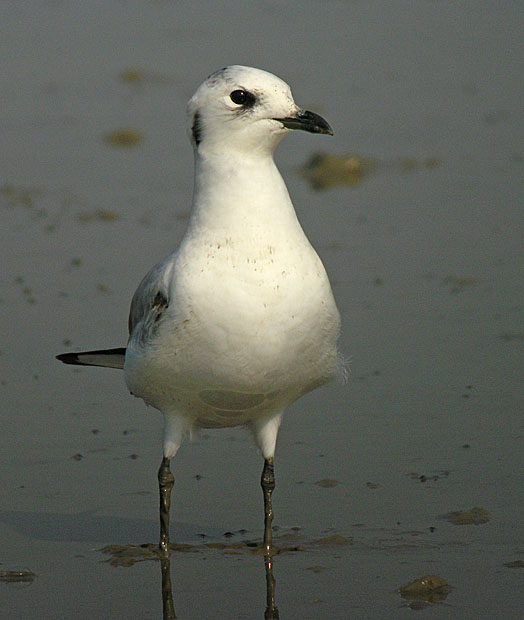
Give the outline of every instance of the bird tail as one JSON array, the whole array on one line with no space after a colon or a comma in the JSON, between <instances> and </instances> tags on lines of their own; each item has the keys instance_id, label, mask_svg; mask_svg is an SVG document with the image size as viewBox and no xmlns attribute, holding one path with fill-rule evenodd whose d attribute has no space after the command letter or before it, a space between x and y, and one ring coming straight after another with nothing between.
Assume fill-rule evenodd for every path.
<instances>
[{"instance_id":1,"label":"bird tail","mask_svg":"<svg viewBox=\"0 0 524 620\"><path fill-rule=\"evenodd\" d=\"M57 359L67 364L93 366L105 367L123 369L125 359L126 347L117 348L74 353L66 353L55 356Z\"/></svg>"}]
</instances>

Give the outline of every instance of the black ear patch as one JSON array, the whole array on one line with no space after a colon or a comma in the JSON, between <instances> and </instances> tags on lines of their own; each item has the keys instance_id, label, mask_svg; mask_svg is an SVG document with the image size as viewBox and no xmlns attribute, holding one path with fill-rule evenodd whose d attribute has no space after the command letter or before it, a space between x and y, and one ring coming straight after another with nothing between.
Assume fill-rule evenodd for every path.
<instances>
[{"instance_id":1,"label":"black ear patch","mask_svg":"<svg viewBox=\"0 0 524 620\"><path fill-rule=\"evenodd\" d=\"M197 111L194 116L192 125L191 130L192 136L194 141L197 146L200 144L202 137L202 125L200 115L201 114Z\"/></svg>"}]
</instances>

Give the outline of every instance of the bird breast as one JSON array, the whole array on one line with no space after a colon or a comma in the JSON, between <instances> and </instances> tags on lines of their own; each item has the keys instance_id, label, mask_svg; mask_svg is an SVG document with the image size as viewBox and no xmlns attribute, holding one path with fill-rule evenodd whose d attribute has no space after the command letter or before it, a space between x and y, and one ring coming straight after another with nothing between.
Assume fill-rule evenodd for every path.
<instances>
[{"instance_id":1,"label":"bird breast","mask_svg":"<svg viewBox=\"0 0 524 620\"><path fill-rule=\"evenodd\" d=\"M175 373L187 380L187 374L199 375L198 384L248 391L257 386L256 392L274 390L275 383L307 383L320 376L331 375L336 364L336 342L339 330L339 317L323 265L309 243L302 248L285 244L245 244L225 238L182 248L177 257L170 296L173 300L158 328L158 342L165 342L165 356ZM200 360L197 369L194 359Z\"/></svg>"}]
</instances>

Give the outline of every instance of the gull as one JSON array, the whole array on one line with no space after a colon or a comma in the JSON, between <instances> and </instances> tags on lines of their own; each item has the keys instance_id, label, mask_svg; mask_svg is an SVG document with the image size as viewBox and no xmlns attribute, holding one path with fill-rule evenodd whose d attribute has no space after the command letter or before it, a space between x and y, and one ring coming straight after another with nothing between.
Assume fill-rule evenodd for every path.
<instances>
[{"instance_id":1,"label":"gull","mask_svg":"<svg viewBox=\"0 0 524 620\"><path fill-rule=\"evenodd\" d=\"M188 132L194 149L195 163L193 202L187 229L177 250L153 267L141 281L131 301L128 347L57 355L63 363L123 369L128 390L164 415L163 456L158 475L160 498L160 553L169 557L169 512L174 478L169 467L185 436L199 428L248 427L264 459L261 481L264 501L264 552L272 553L272 493L275 487L274 456L278 432L284 412L296 399L345 372L337 347L341 321L325 268L302 229L286 187L273 159L274 148L292 130L332 135L332 127L319 115L296 106L289 85L269 72L236 64L216 71L205 80L187 104Z\"/></svg>"}]
</instances>

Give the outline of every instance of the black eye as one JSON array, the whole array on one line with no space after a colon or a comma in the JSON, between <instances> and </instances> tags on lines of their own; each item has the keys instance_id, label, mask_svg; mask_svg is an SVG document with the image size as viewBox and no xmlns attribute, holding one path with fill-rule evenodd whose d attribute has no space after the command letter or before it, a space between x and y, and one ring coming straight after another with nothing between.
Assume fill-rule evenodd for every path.
<instances>
[{"instance_id":1,"label":"black eye","mask_svg":"<svg viewBox=\"0 0 524 620\"><path fill-rule=\"evenodd\" d=\"M256 101L256 97L252 93L245 90L239 89L240 90L235 90L230 93L230 98L232 102L245 108L249 108L253 106Z\"/></svg>"},{"instance_id":2,"label":"black eye","mask_svg":"<svg viewBox=\"0 0 524 620\"><path fill-rule=\"evenodd\" d=\"M238 105L243 105L247 102L248 98L248 94L246 91L242 90L236 90L232 92L231 91L230 97L233 102L234 103Z\"/></svg>"}]
</instances>

